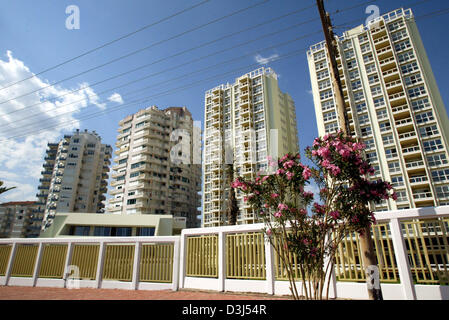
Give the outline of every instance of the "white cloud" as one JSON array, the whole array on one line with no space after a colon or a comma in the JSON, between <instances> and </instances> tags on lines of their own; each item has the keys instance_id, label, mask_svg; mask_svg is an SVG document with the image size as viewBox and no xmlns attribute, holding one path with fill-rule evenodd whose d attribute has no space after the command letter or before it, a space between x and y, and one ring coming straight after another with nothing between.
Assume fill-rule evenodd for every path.
<instances>
[{"instance_id":1,"label":"white cloud","mask_svg":"<svg viewBox=\"0 0 449 320\"><path fill-rule=\"evenodd\" d=\"M113 93L109 98L108 96L108 100L111 102L115 102L121 104L123 104L123 100L120 94L116 93Z\"/></svg>"},{"instance_id":2,"label":"white cloud","mask_svg":"<svg viewBox=\"0 0 449 320\"><path fill-rule=\"evenodd\" d=\"M57 142L63 134L71 133L74 129L80 127L80 121L75 117L81 110L92 105L104 111L106 105L87 83L78 84L76 88L64 88L60 86L53 86L43 89L50 84L46 79L34 77L5 89L1 88L33 75L29 67L22 61L14 57L12 51L7 51L5 61L0 58L0 180L8 180L12 184L19 187L0 196L0 203L4 200L14 201L29 200L35 196L48 142ZM20 98L14 98L37 90L38 91ZM10 99L14 99L3 104L1 103Z\"/></svg>"},{"instance_id":3,"label":"white cloud","mask_svg":"<svg viewBox=\"0 0 449 320\"><path fill-rule=\"evenodd\" d=\"M268 57L264 57L259 54L258 54L254 57L256 62L260 64L266 64L272 61L277 59L280 56L277 54L273 54Z\"/></svg>"}]
</instances>

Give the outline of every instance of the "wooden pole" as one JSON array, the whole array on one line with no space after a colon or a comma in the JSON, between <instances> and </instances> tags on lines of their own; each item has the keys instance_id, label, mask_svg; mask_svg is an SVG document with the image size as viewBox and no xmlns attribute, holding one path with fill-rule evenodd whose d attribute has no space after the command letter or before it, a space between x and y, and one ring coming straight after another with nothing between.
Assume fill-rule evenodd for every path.
<instances>
[{"instance_id":1,"label":"wooden pole","mask_svg":"<svg viewBox=\"0 0 449 320\"><path fill-rule=\"evenodd\" d=\"M325 11L324 7L323 0L317 0L317 4L321 20L327 48L330 65L330 74L334 91L336 103L337 115L341 129L346 136L350 136L351 132L348 119L340 77L336 60L336 56L338 55L337 44L333 30L329 14ZM375 255L373 242L371 236L371 231L370 227L367 227L359 234L363 265L367 278L369 275L370 266L377 266L376 255ZM375 288L372 286L368 286L368 291L369 299L374 300L383 300L382 295L381 288Z\"/></svg>"}]
</instances>

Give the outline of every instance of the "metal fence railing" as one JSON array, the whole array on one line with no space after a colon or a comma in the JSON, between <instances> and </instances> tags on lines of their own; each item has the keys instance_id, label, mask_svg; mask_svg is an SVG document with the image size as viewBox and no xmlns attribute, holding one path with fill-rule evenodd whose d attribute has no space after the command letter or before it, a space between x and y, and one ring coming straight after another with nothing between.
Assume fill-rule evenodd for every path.
<instances>
[{"instance_id":1,"label":"metal fence railing","mask_svg":"<svg viewBox=\"0 0 449 320\"><path fill-rule=\"evenodd\" d=\"M187 276L204 277L218 277L218 235L200 235L202 236L187 237L187 247L186 274Z\"/></svg>"}]
</instances>

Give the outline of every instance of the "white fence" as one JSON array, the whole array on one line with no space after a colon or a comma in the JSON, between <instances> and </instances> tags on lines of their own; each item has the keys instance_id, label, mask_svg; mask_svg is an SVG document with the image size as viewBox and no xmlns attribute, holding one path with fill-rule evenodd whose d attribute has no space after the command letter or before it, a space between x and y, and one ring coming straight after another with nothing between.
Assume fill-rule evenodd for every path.
<instances>
[{"instance_id":1,"label":"white fence","mask_svg":"<svg viewBox=\"0 0 449 320\"><path fill-rule=\"evenodd\" d=\"M289 284L282 275L282 268L272 247L261 235L262 224L209 228L183 229L181 236L162 237L76 238L0 239L0 285L20 286L73 287L73 282L81 287L155 290L166 289L176 290L180 288L238 292L254 292L281 295L290 295ZM376 241L376 248L384 258L384 274L388 274L381 283L383 296L385 300L398 299L418 300L431 299L444 300L449 299L449 229L449 206L441 207L412 209L377 213L376 218L385 230ZM350 258L340 268L346 272L346 276L333 271L329 298L368 299L367 287L363 279L357 278L361 271L359 260ZM79 282L74 281L67 270L82 268ZM91 277L83 278L83 272L87 275L91 269ZM300 280L296 287L302 288ZM20 268L28 264L28 269Z\"/></svg>"}]
</instances>

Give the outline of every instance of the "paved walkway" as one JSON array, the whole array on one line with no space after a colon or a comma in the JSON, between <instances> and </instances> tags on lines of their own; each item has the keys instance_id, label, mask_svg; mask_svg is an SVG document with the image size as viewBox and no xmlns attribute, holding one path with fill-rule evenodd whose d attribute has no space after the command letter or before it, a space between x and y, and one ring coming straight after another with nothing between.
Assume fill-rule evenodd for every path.
<instances>
[{"instance_id":1,"label":"paved walkway","mask_svg":"<svg viewBox=\"0 0 449 320\"><path fill-rule=\"evenodd\" d=\"M264 294L221 293L212 291L186 290L175 291L167 290L149 291L151 290L131 290L109 289L95 289L87 288L75 289L36 287L0 286L0 300L280 300L290 300L290 296L272 296Z\"/></svg>"}]
</instances>

